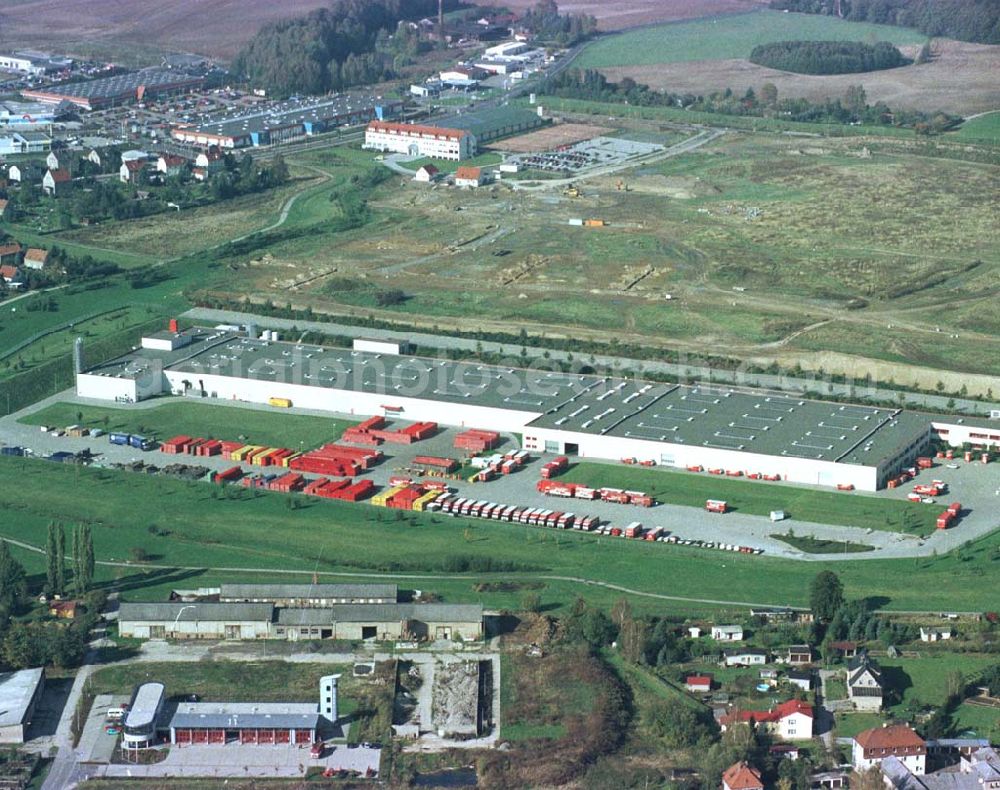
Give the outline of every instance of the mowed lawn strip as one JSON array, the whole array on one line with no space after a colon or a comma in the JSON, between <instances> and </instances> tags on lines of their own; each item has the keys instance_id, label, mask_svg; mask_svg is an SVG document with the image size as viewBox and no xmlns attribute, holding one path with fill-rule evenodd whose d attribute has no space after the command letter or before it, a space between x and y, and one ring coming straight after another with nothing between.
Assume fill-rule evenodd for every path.
<instances>
[{"instance_id":1,"label":"mowed lawn strip","mask_svg":"<svg viewBox=\"0 0 1000 790\"><path fill-rule=\"evenodd\" d=\"M676 472L665 469L649 469L580 462L558 479L594 487L609 487L644 492L653 496L659 502L703 508L707 499L725 500L733 511L767 517L772 510L783 510L789 518L799 521L920 534L928 534L936 528L935 520L939 510L920 504L843 492L827 492L756 481L745 481L701 473Z\"/></svg>"},{"instance_id":2,"label":"mowed lawn strip","mask_svg":"<svg viewBox=\"0 0 1000 790\"><path fill-rule=\"evenodd\" d=\"M56 403L21 420L24 424L54 427L65 427L72 424L79 424L85 427L140 434L163 440L179 435L237 441L242 439L249 443L297 449L303 446L310 449L325 443L336 441L352 422L334 418L291 414L285 409L264 410L225 405L210 405L191 402L174 402L143 409L83 406L69 403Z\"/></svg>"},{"instance_id":3,"label":"mowed lawn strip","mask_svg":"<svg viewBox=\"0 0 1000 790\"><path fill-rule=\"evenodd\" d=\"M983 611L992 597L982 582L1000 568L1000 535L994 534L945 556L911 559L810 562L720 552L478 520L385 510L368 505L325 501L303 496L251 491L126 472L88 468L0 456L0 535L43 547L49 522L92 524L97 561L128 561L132 547L142 547L152 563L173 567L341 571L359 574L391 573L405 584L406 574L433 574L451 578L548 581L548 574L575 580L582 595L593 581L656 594L752 604L807 606L810 582L818 571L828 567L840 573L848 598L877 597L887 609L930 611ZM412 584L433 589L433 580L417 580Z\"/></svg>"},{"instance_id":4,"label":"mowed lawn strip","mask_svg":"<svg viewBox=\"0 0 1000 790\"><path fill-rule=\"evenodd\" d=\"M831 41L845 40L866 41L872 38L900 45L923 43L927 37L914 30L886 25L852 22L826 16L788 13L764 10L755 12L645 27L601 39L588 46L573 65L578 68L600 68L709 60L746 59L756 45L788 40Z\"/></svg>"}]
</instances>

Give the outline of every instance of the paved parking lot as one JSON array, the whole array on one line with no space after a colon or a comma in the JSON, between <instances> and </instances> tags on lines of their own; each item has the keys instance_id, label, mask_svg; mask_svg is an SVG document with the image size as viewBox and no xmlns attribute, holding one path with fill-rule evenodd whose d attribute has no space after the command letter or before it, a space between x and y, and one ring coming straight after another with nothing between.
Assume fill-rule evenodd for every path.
<instances>
[{"instance_id":1,"label":"paved parking lot","mask_svg":"<svg viewBox=\"0 0 1000 790\"><path fill-rule=\"evenodd\" d=\"M282 778L303 776L311 768L355 771L364 776L370 769L376 776L380 765L381 749L360 746L350 749L345 746L328 747L326 756L321 759L312 759L309 755L310 747L241 745L235 743L224 745L201 745L170 748L165 760L151 765L109 765L99 773L106 777L203 777L220 778L235 777Z\"/></svg>"},{"instance_id":2,"label":"paved parking lot","mask_svg":"<svg viewBox=\"0 0 1000 790\"><path fill-rule=\"evenodd\" d=\"M951 484L949 493L927 508L943 508L953 501L963 502L964 515L955 527L922 538L900 533L818 524L791 519L782 522L780 532L792 527L797 534L824 539L858 542L876 546L875 552L845 555L806 555L769 536L778 530L766 517L735 513L722 516L694 508L663 504L650 509L596 501L558 500L538 494L535 487L542 461L537 457L517 473L486 483L470 483L465 480L448 480L459 496L470 496L498 503L571 510L579 515L592 515L619 526L638 520L648 527L659 526L683 538L761 548L770 555L828 561L842 559L857 560L926 555L945 552L994 530L1000 521L1000 464L956 461L954 470L941 464L920 474L918 482L939 478ZM0 418L0 443L31 447L39 456L60 450L78 452L86 447L96 454L95 464L103 466L139 459L158 466L176 462L195 464L222 471L234 464L220 458L178 457L110 445L106 438L91 439L57 438L16 422L17 415ZM377 486L384 487L391 476L405 473L415 455L460 456L451 444L460 429L444 427L436 437L410 445L382 445L386 460L368 473ZM842 495L905 499L911 486L872 494L856 492ZM68 391L31 408L39 408L49 402L73 400L91 404ZM791 483L747 483L765 485L777 492L776 506L780 506L780 490ZM670 544L649 543L649 551L671 551ZM516 447L515 436L505 436L501 451ZM203 399L198 402L226 409L229 402ZM294 409L295 413L334 416L324 412ZM127 407L137 409L156 407L156 403L148 402ZM238 405L243 407L270 410L268 406ZM617 467L617 462L587 459ZM601 538L613 546L617 538ZM259 468L244 466L247 471L260 472ZM494 524L498 528L516 528L509 525ZM358 418L339 414L350 421Z\"/></svg>"},{"instance_id":3,"label":"paved parking lot","mask_svg":"<svg viewBox=\"0 0 1000 790\"><path fill-rule=\"evenodd\" d=\"M129 695L114 695L102 694L96 696L86 720L77 749L78 761L84 763L105 764L110 763L119 740L119 735L106 733L107 712L110 707L129 702Z\"/></svg>"}]
</instances>

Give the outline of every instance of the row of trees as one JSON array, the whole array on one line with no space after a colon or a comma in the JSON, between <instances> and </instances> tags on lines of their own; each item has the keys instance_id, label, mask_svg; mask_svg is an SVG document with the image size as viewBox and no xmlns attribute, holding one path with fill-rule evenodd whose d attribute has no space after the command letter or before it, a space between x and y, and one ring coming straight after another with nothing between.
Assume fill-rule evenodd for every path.
<instances>
[{"instance_id":1,"label":"row of trees","mask_svg":"<svg viewBox=\"0 0 1000 790\"><path fill-rule=\"evenodd\" d=\"M564 47L572 46L590 38L596 32L597 26L596 17L581 13L560 14L556 0L540 0L535 6L527 10L519 23L539 38Z\"/></svg>"},{"instance_id":2,"label":"row of trees","mask_svg":"<svg viewBox=\"0 0 1000 790\"><path fill-rule=\"evenodd\" d=\"M438 8L437 0L338 0L330 7L317 10L305 16L281 21L263 27L248 43L234 61L233 72L245 75L252 84L264 88L272 95L285 96L297 93L317 94L380 81L391 77L394 55L387 43L386 31L396 31L401 21L436 15ZM448 11L458 6L457 0L445 0Z\"/></svg>"},{"instance_id":3,"label":"row of trees","mask_svg":"<svg viewBox=\"0 0 1000 790\"><path fill-rule=\"evenodd\" d=\"M943 36L964 41L991 44L1000 43L1000 4L993 0L771 0L770 8L818 14L835 15L839 6L842 15L849 20L916 28L930 36Z\"/></svg>"},{"instance_id":4,"label":"row of trees","mask_svg":"<svg viewBox=\"0 0 1000 790\"><path fill-rule=\"evenodd\" d=\"M545 92L564 98L621 103L640 106L657 106L681 108L699 112L772 118L798 122L883 125L912 128L919 132L939 132L958 124L962 119L944 113L892 110L881 101L869 106L863 85L850 86L842 98L828 99L822 102L812 102L804 98L780 99L776 85L765 83L758 92L750 88L741 96L728 89L704 95L658 91L626 77L617 83L611 82L599 71L570 69L547 81Z\"/></svg>"},{"instance_id":5,"label":"row of trees","mask_svg":"<svg viewBox=\"0 0 1000 790\"><path fill-rule=\"evenodd\" d=\"M82 596L92 588L95 563L92 534L89 524L77 525L73 530L72 537L71 558L72 572L71 585L66 582L66 535L63 525L52 523L48 527L46 556L47 560L45 593L49 595L64 596L70 591L76 596Z\"/></svg>"},{"instance_id":6,"label":"row of trees","mask_svg":"<svg viewBox=\"0 0 1000 790\"><path fill-rule=\"evenodd\" d=\"M821 75L856 73L896 68L908 62L898 48L887 42L879 42L873 45L861 42L845 41L784 41L758 45L752 51L748 59L753 63L780 70L806 74Z\"/></svg>"}]
</instances>

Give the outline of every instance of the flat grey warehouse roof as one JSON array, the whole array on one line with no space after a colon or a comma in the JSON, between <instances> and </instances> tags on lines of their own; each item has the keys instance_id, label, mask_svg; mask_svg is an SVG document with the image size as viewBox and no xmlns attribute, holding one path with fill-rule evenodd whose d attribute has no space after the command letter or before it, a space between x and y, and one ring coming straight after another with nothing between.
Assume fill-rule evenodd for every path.
<instances>
[{"instance_id":1,"label":"flat grey warehouse roof","mask_svg":"<svg viewBox=\"0 0 1000 790\"><path fill-rule=\"evenodd\" d=\"M196 329L188 346L171 352L143 349L89 371L98 375L136 377L161 366L173 372L231 377L413 398L521 412L534 428L722 449L872 466L904 449L926 435L930 421L915 413L889 408L811 400L753 390L676 385L409 356L401 356L247 338L228 331Z\"/></svg>"},{"instance_id":2,"label":"flat grey warehouse roof","mask_svg":"<svg viewBox=\"0 0 1000 790\"><path fill-rule=\"evenodd\" d=\"M220 596L225 599L236 598L253 598L269 600L290 598L303 599L307 598L324 599L349 598L390 598L395 600L399 592L396 584L254 584L232 583L221 585Z\"/></svg>"},{"instance_id":3,"label":"flat grey warehouse roof","mask_svg":"<svg viewBox=\"0 0 1000 790\"><path fill-rule=\"evenodd\" d=\"M43 668L21 670L16 672L0 673L0 727L16 726L24 721L29 707L43 676Z\"/></svg>"}]
</instances>

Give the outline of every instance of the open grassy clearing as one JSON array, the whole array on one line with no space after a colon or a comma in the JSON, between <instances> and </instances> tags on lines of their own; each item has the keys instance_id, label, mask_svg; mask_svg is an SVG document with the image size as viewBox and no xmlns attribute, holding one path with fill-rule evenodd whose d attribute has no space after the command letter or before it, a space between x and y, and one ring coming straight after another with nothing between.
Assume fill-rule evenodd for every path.
<instances>
[{"instance_id":1,"label":"open grassy clearing","mask_svg":"<svg viewBox=\"0 0 1000 790\"><path fill-rule=\"evenodd\" d=\"M614 66L653 64L731 58L747 58L754 47L760 44L790 40L819 40L885 41L897 44L920 44L927 38L916 31L898 27L845 21L834 17L763 10L758 12L687 21L637 29L600 40L588 47L574 65L580 68L600 68Z\"/></svg>"},{"instance_id":2,"label":"open grassy clearing","mask_svg":"<svg viewBox=\"0 0 1000 790\"><path fill-rule=\"evenodd\" d=\"M946 701L949 675L959 672L966 682L977 680L983 670L997 662L996 655L986 655L959 653L944 650L938 651L921 651L920 658L880 658L878 662L886 683L901 697L901 702L888 709L901 715L904 708L915 700L925 705L940 706Z\"/></svg>"},{"instance_id":3,"label":"open grassy clearing","mask_svg":"<svg viewBox=\"0 0 1000 790\"><path fill-rule=\"evenodd\" d=\"M296 172L299 178L265 193L248 195L202 207L156 215L136 220L111 221L90 227L57 234L49 243L76 242L80 244L140 251L159 260L190 254L257 230L277 220L282 206L289 197L308 188L316 182L315 173Z\"/></svg>"},{"instance_id":4,"label":"open grassy clearing","mask_svg":"<svg viewBox=\"0 0 1000 790\"><path fill-rule=\"evenodd\" d=\"M995 167L922 156L918 146L863 158L863 144L850 139L816 141L737 133L690 154L624 174L630 191L616 190L617 176L584 182L579 200L552 193L428 190L394 177L372 195L373 221L364 228L330 236L318 231L278 239L261 250L226 290L271 295L274 301L384 315L464 327L515 322L533 329L571 335L574 328L667 344L839 370L848 365L818 360L831 350L896 363L1000 374L998 332L980 310L958 309L994 289L1000 260L995 207L980 197L996 189ZM376 165L367 153L343 147L335 152L310 152L305 161L343 180ZM336 215L326 187L296 201L287 225L306 228ZM387 311L377 308L379 290L402 289L410 298ZM602 217L612 224L599 230L569 227L572 217ZM624 121L641 134L670 135L651 123ZM869 367L878 378L904 381L919 374L882 374ZM965 330L959 339L949 337L953 319ZM868 301L868 308L845 310L851 299ZM898 312L920 308L911 318Z\"/></svg>"},{"instance_id":5,"label":"open grassy clearing","mask_svg":"<svg viewBox=\"0 0 1000 790\"><path fill-rule=\"evenodd\" d=\"M85 341L98 339L142 325L155 316L150 307L121 307L87 320L73 323L71 327L49 334L29 346L23 351L6 357L0 363L0 379L8 378L47 362L71 354L74 341L77 337L83 337ZM58 301L61 295L57 292L54 298Z\"/></svg>"},{"instance_id":6,"label":"open grassy clearing","mask_svg":"<svg viewBox=\"0 0 1000 790\"><path fill-rule=\"evenodd\" d=\"M425 157L399 163L405 168L415 172L423 166L432 165L442 173L452 173L459 167L491 166L499 164L503 157L499 154L492 152L484 152L475 157L457 162L453 160Z\"/></svg>"},{"instance_id":7,"label":"open grassy clearing","mask_svg":"<svg viewBox=\"0 0 1000 790\"><path fill-rule=\"evenodd\" d=\"M979 705L972 705L967 702L960 705L954 715L955 728L958 733L967 737L973 737L988 738L992 743L996 743L1000 738L1000 709Z\"/></svg>"},{"instance_id":8,"label":"open grassy clearing","mask_svg":"<svg viewBox=\"0 0 1000 790\"><path fill-rule=\"evenodd\" d=\"M884 721L883 717L876 713L854 712L836 714L835 732L837 737L853 737L863 731L875 727L881 727Z\"/></svg>"},{"instance_id":9,"label":"open grassy clearing","mask_svg":"<svg viewBox=\"0 0 1000 790\"><path fill-rule=\"evenodd\" d=\"M994 145L1000 144L1000 110L994 111L966 121L959 129L952 133L954 137L964 140L977 141L984 141Z\"/></svg>"},{"instance_id":10,"label":"open grassy clearing","mask_svg":"<svg viewBox=\"0 0 1000 790\"><path fill-rule=\"evenodd\" d=\"M920 504L856 494L836 493L754 481L741 481L700 473L691 473L657 469L639 469L580 462L559 478L596 487L604 486L643 491L654 496L658 502L704 508L706 499L725 499L732 511L765 516L774 510L783 510L793 520L929 535L934 529L938 511ZM659 523L652 511L649 521Z\"/></svg>"},{"instance_id":11,"label":"open grassy clearing","mask_svg":"<svg viewBox=\"0 0 1000 790\"><path fill-rule=\"evenodd\" d=\"M26 225L21 223L0 223L0 227L3 227L24 246L37 247L46 249L54 245L62 248L72 256L80 257L89 256L100 261L115 264L123 268L131 268L155 263L157 259L140 248L114 248L93 244L87 244L71 240L62 235L40 233Z\"/></svg>"},{"instance_id":12,"label":"open grassy clearing","mask_svg":"<svg viewBox=\"0 0 1000 790\"><path fill-rule=\"evenodd\" d=\"M193 402L173 401L142 409L105 408L58 402L21 420L29 425L62 426L73 424L152 436L161 440L177 435L234 440L245 439L248 443L297 448L301 446L312 447L337 440L351 423L341 419L290 414L285 411L244 408L226 405L209 405Z\"/></svg>"},{"instance_id":13,"label":"open grassy clearing","mask_svg":"<svg viewBox=\"0 0 1000 790\"><path fill-rule=\"evenodd\" d=\"M607 582L654 593L765 604L803 605L807 602L809 582L824 564L699 550L419 514L394 513L368 506L299 498L300 508L290 509L289 496L230 489L127 473L57 465L42 461L0 458L0 535L42 546L48 523L54 519L70 525L83 520L92 524L97 559L126 561L131 547L143 546L154 563L175 566L341 571L359 575L377 572L441 574L447 578L463 567L466 584L498 574L505 581L551 581L543 577L554 575ZM832 565L842 577L848 597L883 596L889 609L980 611L987 603L982 585L1000 562L1000 536L994 534L955 554L927 559L841 562ZM413 582L431 590L437 583L429 579ZM920 574L921 585L912 585L913 574ZM585 584L576 590L587 595Z\"/></svg>"}]
</instances>

